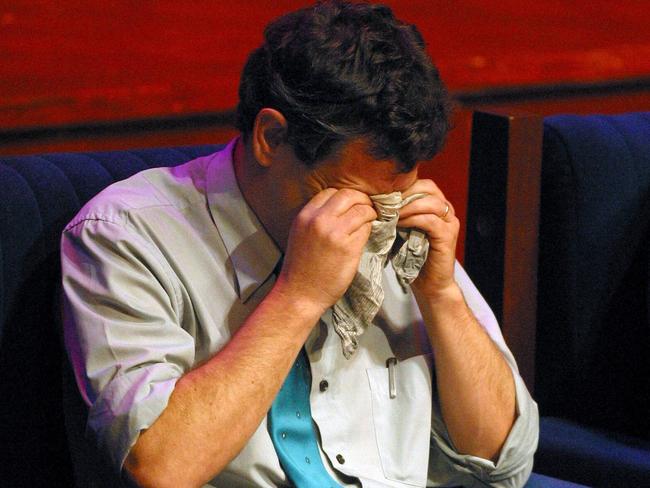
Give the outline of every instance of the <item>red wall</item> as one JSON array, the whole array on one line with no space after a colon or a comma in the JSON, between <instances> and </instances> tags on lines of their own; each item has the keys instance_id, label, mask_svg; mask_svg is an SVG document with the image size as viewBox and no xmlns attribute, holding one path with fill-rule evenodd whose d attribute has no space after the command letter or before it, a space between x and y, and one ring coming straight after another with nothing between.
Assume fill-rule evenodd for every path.
<instances>
[{"instance_id":1,"label":"red wall","mask_svg":"<svg viewBox=\"0 0 650 488\"><path fill-rule=\"evenodd\" d=\"M165 116L226 110L235 106L238 76L248 52L260 42L264 24L281 13L310 2L285 0L272 2L234 2L157 0L140 2L76 0L56 1L5 0L0 6L0 129ZM401 17L420 26L432 55L452 90L464 92L533 84L551 84L570 81L590 82L650 75L650 9L646 0L615 2L600 0L489 1L469 0L416 0L412 1L387 1Z\"/></svg>"},{"instance_id":2,"label":"red wall","mask_svg":"<svg viewBox=\"0 0 650 488\"><path fill-rule=\"evenodd\" d=\"M283 12L310 3L295 0L226 2L161 0L153 1L46 1L6 0L0 4L0 154L194 144L225 141L235 133L227 121L235 105L239 73L249 51L260 43L264 24ZM443 153L424 173L435 178L464 217L471 110L492 104L546 114L561 112L611 112L650 109L650 9L646 0L613 2L602 0L489 1L485 0L418 0L410 1L386 1L399 16L418 25L428 44L428 49L457 101L456 126ZM204 114L215 118L196 118Z\"/></svg>"}]
</instances>

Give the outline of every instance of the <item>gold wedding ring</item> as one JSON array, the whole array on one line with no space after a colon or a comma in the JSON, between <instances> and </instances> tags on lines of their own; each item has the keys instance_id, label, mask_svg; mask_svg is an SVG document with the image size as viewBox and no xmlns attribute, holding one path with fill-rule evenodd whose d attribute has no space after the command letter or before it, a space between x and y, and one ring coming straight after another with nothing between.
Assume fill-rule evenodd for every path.
<instances>
[{"instance_id":1,"label":"gold wedding ring","mask_svg":"<svg viewBox=\"0 0 650 488\"><path fill-rule=\"evenodd\" d=\"M445 203L445 209L441 217L440 218L444 220L447 216L449 214L450 208L449 204L446 201Z\"/></svg>"}]
</instances>

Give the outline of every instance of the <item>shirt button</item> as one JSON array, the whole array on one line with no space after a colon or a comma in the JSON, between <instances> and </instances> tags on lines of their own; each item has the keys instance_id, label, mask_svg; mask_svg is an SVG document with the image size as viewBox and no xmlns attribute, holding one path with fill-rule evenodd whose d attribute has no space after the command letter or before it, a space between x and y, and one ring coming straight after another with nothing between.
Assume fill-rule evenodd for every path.
<instances>
[{"instance_id":1,"label":"shirt button","mask_svg":"<svg viewBox=\"0 0 650 488\"><path fill-rule=\"evenodd\" d=\"M339 464L344 464L345 462L345 461L344 457L340 454L339 453L336 457L337 460Z\"/></svg>"},{"instance_id":2,"label":"shirt button","mask_svg":"<svg viewBox=\"0 0 650 488\"><path fill-rule=\"evenodd\" d=\"M324 392L328 389L329 385L329 384L327 380L322 380L319 384L319 386L320 392Z\"/></svg>"}]
</instances>

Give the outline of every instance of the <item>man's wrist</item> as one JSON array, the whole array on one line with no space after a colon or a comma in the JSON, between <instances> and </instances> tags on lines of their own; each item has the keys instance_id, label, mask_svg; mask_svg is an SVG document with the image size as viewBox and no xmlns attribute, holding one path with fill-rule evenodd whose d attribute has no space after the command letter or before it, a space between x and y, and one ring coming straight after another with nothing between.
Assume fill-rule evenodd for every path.
<instances>
[{"instance_id":1,"label":"man's wrist","mask_svg":"<svg viewBox=\"0 0 650 488\"><path fill-rule=\"evenodd\" d=\"M279 307L297 318L301 318L308 321L314 321L314 323L320 318L329 306L322 300L315 299L304 292L304 291L292 286L285 282L280 278L275 285L267 297L267 300L271 300Z\"/></svg>"},{"instance_id":2,"label":"man's wrist","mask_svg":"<svg viewBox=\"0 0 650 488\"><path fill-rule=\"evenodd\" d=\"M440 309L447 309L450 307L461 307L466 308L466 304L463 293L456 281L449 282L451 283L443 288L436 289L435 291L426 293L420 291L414 287L413 290L415 296L420 306L425 305L433 310Z\"/></svg>"},{"instance_id":3,"label":"man's wrist","mask_svg":"<svg viewBox=\"0 0 650 488\"><path fill-rule=\"evenodd\" d=\"M471 314L466 302L462 291L455 281L449 286L434 293L424 294L414 289L414 293L417 303L423 318L428 328L432 327L435 329L445 324L458 324L470 320Z\"/></svg>"}]
</instances>

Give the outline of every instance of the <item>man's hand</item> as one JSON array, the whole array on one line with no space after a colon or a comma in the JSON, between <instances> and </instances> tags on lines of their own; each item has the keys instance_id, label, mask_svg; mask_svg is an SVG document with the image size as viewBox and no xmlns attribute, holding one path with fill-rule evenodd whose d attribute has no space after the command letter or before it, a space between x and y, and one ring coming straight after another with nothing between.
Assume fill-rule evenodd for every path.
<instances>
[{"instance_id":1,"label":"man's hand","mask_svg":"<svg viewBox=\"0 0 650 488\"><path fill-rule=\"evenodd\" d=\"M253 434L268 411L307 336L325 309L337 301L352 281L376 214L367 195L355 190L325 189L311 199L294 220L282 269L275 286L224 347L208 361L185 374L177 383L166 409L150 428L142 432L125 463L126 473L141 486L201 486L218 473L239 453Z\"/></svg>"},{"instance_id":2,"label":"man's hand","mask_svg":"<svg viewBox=\"0 0 650 488\"><path fill-rule=\"evenodd\" d=\"M413 283L413 291L424 320L434 354L437 386L443 418L455 447L459 452L496 460L515 419L515 391L512 373L501 353L478 322L465 302L462 292L454 278L455 252L459 229L459 222L454 213L454 209L432 180L418 180L403 193L404 197L417 193L428 193L426 197L413 201L401 210L398 225L402 227L414 227L426 232L430 244L429 255L418 277Z\"/></svg>"},{"instance_id":3,"label":"man's hand","mask_svg":"<svg viewBox=\"0 0 650 488\"><path fill-rule=\"evenodd\" d=\"M428 258L413 286L418 292L430 299L435 299L455 287L454 271L456 247L460 225L453 208L437 185L432 180L425 179L417 181L402 194L404 198L417 193L426 193L428 196L415 200L401 209L398 227L417 228L426 232L430 245Z\"/></svg>"},{"instance_id":4,"label":"man's hand","mask_svg":"<svg viewBox=\"0 0 650 488\"><path fill-rule=\"evenodd\" d=\"M339 189L329 188L320 192L309 201L296 217L292 225L284 263L276 286L298 297L324 311L336 302L345 292L355 276L363 249L370 235L372 221L377 217L370 198L362 192L350 189Z\"/></svg>"}]
</instances>

